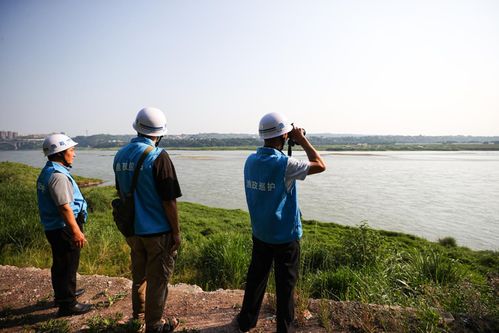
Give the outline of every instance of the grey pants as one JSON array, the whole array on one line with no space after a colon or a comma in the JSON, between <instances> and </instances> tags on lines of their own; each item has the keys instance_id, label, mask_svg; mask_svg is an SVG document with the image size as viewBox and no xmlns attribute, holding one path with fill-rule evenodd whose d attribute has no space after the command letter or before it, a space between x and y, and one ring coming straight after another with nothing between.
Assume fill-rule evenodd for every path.
<instances>
[{"instance_id":1,"label":"grey pants","mask_svg":"<svg viewBox=\"0 0 499 333\"><path fill-rule=\"evenodd\" d=\"M145 317L146 329L154 329L160 326L168 293L168 282L170 277L173 272L176 256L176 250L173 254L171 250L173 242L171 233L158 236L148 237L135 236L129 237L126 240L131 249L132 275L132 300L133 314L134 318L138 318L140 314L144 313Z\"/></svg>"}]
</instances>

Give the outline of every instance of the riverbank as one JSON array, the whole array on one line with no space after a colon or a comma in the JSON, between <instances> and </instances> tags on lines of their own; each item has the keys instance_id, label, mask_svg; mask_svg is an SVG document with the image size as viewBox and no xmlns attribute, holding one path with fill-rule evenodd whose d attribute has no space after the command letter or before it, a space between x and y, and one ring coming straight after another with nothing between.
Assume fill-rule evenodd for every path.
<instances>
[{"instance_id":1,"label":"riverbank","mask_svg":"<svg viewBox=\"0 0 499 333\"><path fill-rule=\"evenodd\" d=\"M439 312L447 312L475 326L484 320L491 325L496 325L499 317L498 302L499 253L491 251L474 251L457 245L451 237L435 243L411 235L371 229L366 225L355 228L314 221L304 221L304 237L302 241L301 275L297 293L297 307L307 308L309 298L323 298L335 300L411 307L429 328L442 329ZM220 288L243 289L251 247L251 236L248 214L241 210L219 209L181 201L179 207L183 241L172 283L181 282L198 285L207 291ZM40 170L17 163L0 162L0 265L50 267L50 251L38 220L36 205L35 180ZM116 194L112 187L91 187L83 190L90 207L89 223L85 226L89 245L82 251L80 273L129 277L128 247L114 225L109 204ZM273 292L273 282L268 289Z\"/></svg>"}]
</instances>

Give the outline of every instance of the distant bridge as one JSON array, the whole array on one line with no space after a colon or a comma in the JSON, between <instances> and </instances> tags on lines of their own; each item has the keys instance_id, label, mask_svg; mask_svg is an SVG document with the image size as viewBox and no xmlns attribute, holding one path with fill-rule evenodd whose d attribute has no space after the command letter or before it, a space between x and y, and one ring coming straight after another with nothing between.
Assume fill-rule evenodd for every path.
<instances>
[{"instance_id":1,"label":"distant bridge","mask_svg":"<svg viewBox=\"0 0 499 333\"><path fill-rule=\"evenodd\" d=\"M10 140L0 140L0 149L5 150L17 150L19 147L20 146L18 141Z\"/></svg>"}]
</instances>

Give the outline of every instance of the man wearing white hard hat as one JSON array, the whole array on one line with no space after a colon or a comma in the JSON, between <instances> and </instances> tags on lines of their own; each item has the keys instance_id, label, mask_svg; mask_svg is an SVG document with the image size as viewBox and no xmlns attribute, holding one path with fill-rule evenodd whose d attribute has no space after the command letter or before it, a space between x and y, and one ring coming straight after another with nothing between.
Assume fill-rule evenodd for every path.
<instances>
[{"instance_id":1,"label":"man wearing white hard hat","mask_svg":"<svg viewBox=\"0 0 499 333\"><path fill-rule=\"evenodd\" d=\"M51 246L53 261L51 269L51 278L54 291L55 303L59 307L58 316L66 316L88 312L91 308L90 304L78 303L75 298L83 293L82 289L76 290L76 274L79 266L80 250L87 242L82 229L87 217L87 204L81 193L79 188L69 171L75 157L75 147L77 143L64 134L51 134L43 141L43 151L48 160L37 180L37 192L39 212L46 236Z\"/></svg>"},{"instance_id":2,"label":"man wearing white hard hat","mask_svg":"<svg viewBox=\"0 0 499 333\"><path fill-rule=\"evenodd\" d=\"M259 126L259 134L265 144L247 158L244 169L244 183L247 203L251 220L253 240L252 259L248 270L243 304L237 320L240 331L245 332L256 326L270 271L273 262L276 282L276 316L277 332L293 332L294 308L293 292L298 276L300 249L299 241L302 236L301 214L298 205L296 180L303 180L309 175L325 171L326 167L322 158L305 136L303 129L293 126L282 114L270 113L262 117ZM309 160L299 160L285 155L282 151L287 139L291 139L297 144L301 145Z\"/></svg>"},{"instance_id":3,"label":"man wearing white hard hat","mask_svg":"<svg viewBox=\"0 0 499 333\"><path fill-rule=\"evenodd\" d=\"M113 167L115 174L116 188L121 198L131 191L135 167L139 161L143 157L142 165L139 170L135 189L133 193L135 209L134 228L134 235L127 237L126 240L131 249L132 275L132 301L133 317L137 319L145 319L146 332L171 332L179 323L175 317L164 321L162 317L168 293L168 282L173 270L177 252L180 245L180 234L176 199L181 196L181 192L174 166L167 152L163 149L157 147L161 139L166 133L166 118L162 111L156 108L147 107L139 111L133 124L133 128L137 131L137 137L133 138L130 143L119 150L114 159Z\"/></svg>"}]
</instances>

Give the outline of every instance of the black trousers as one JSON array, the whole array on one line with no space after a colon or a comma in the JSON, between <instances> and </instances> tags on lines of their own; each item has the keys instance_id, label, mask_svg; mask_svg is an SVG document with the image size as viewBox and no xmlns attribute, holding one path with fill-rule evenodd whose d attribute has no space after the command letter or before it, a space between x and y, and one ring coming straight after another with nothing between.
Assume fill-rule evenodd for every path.
<instances>
[{"instance_id":1,"label":"black trousers","mask_svg":"<svg viewBox=\"0 0 499 333\"><path fill-rule=\"evenodd\" d=\"M70 307L76 304L75 289L76 291L76 274L78 269L80 256L80 249L74 244L72 230L67 226L60 229L46 231L45 233L52 250L52 255L53 261L51 269L51 276L56 305L60 307ZM82 225L79 224L80 230L83 230Z\"/></svg>"},{"instance_id":2,"label":"black trousers","mask_svg":"<svg viewBox=\"0 0 499 333\"><path fill-rule=\"evenodd\" d=\"M261 241L253 237L253 244L252 257L247 276L246 285L242 308L238 317L239 326L241 330L246 331L256 326L261 306L264 296L272 263L274 261L274 269L276 286L277 306L277 333L294 332L293 324L294 318L294 290L298 276L299 270L300 244L298 240L289 243L281 244L269 244Z\"/></svg>"}]
</instances>

